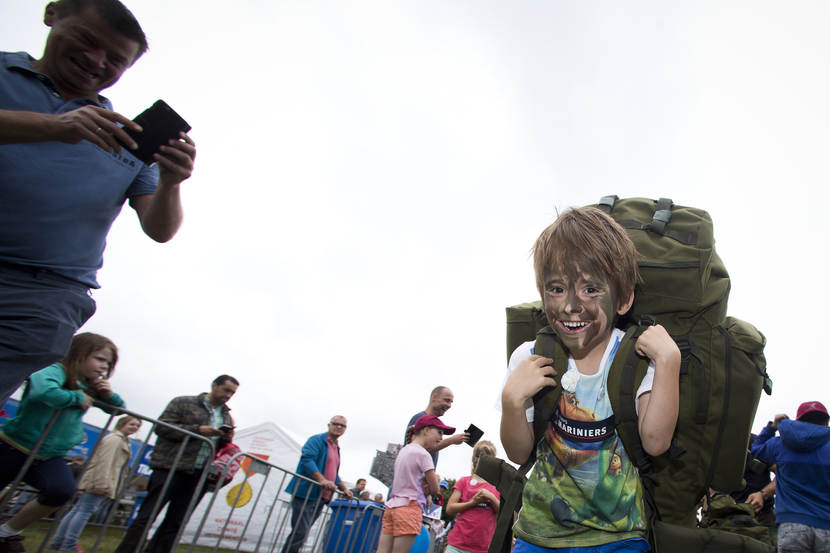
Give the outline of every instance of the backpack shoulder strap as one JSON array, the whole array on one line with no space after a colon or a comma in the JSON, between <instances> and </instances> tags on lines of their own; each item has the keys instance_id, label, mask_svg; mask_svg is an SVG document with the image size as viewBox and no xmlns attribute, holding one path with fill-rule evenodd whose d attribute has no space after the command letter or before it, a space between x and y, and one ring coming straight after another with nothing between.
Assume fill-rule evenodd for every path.
<instances>
[{"instance_id":1,"label":"backpack shoulder strap","mask_svg":"<svg viewBox=\"0 0 830 553\"><path fill-rule=\"evenodd\" d=\"M512 545L512 528L514 520L514 514L518 511L521 504L523 490L526 479L521 472L505 461L494 457L484 455L480 458L475 472L496 487L500 495L500 507L496 526L487 553L509 553Z\"/></svg>"},{"instance_id":2,"label":"backpack shoulder strap","mask_svg":"<svg viewBox=\"0 0 830 553\"><path fill-rule=\"evenodd\" d=\"M527 460L517 469L502 460L482 456L479 461L478 473L489 482L496 486L501 495L501 505L496 527L487 553L509 553L512 546L512 537L511 532L514 520L514 513L521 507L522 494L527 474L536 461L536 445L544 436L548 422L552 417L561 395L561 387L558 385L540 390L533 398L534 415L533 428L533 446ZM557 370L557 376L561 377L567 368L568 354L548 325L538 332L533 353L554 359L553 365Z\"/></svg>"},{"instance_id":3,"label":"backpack shoulder strap","mask_svg":"<svg viewBox=\"0 0 830 553\"><path fill-rule=\"evenodd\" d=\"M553 359L553 366L556 371L557 386L542 388L533 398L534 415L533 428L533 441L534 445L529 458L519 469L522 474L526 474L536 461L536 450L535 446L544 437L548 423L554 415L562 391L558 381L567 370L568 354L550 326L546 326L538 332L534 350L534 354Z\"/></svg>"},{"instance_id":4,"label":"backpack shoulder strap","mask_svg":"<svg viewBox=\"0 0 830 553\"><path fill-rule=\"evenodd\" d=\"M653 522L660 519L654 496L653 468L651 459L644 449L640 438L636 408L636 392L646 373L649 363L648 359L641 358L637 353L635 347L637 339L654 321L651 317L637 325L631 325L627 330L609 370L607 388L615 419L615 428L628 456L637 468L642 483L649 527L653 528Z\"/></svg>"},{"instance_id":5,"label":"backpack shoulder strap","mask_svg":"<svg viewBox=\"0 0 830 553\"><path fill-rule=\"evenodd\" d=\"M643 449L639 434L638 419L635 394L647 371L649 362L638 355L635 347L637 339L647 327L647 325L632 325L626 331L609 371L607 386L610 401L615 418L616 429L628 455L641 472L645 469L650 469L650 462L647 455Z\"/></svg>"}]
</instances>

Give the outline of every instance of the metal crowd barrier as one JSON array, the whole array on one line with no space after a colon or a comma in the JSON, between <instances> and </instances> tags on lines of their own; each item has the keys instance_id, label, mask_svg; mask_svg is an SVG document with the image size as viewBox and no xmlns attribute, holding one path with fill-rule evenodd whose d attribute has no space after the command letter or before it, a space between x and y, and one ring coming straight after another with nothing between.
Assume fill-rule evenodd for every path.
<instances>
[{"instance_id":1,"label":"metal crowd barrier","mask_svg":"<svg viewBox=\"0 0 830 553\"><path fill-rule=\"evenodd\" d=\"M151 423L151 427L132 463L127 462L122 468L119 480L119 486L114 501L116 506L124 497L130 477L134 474L146 451L151 437L157 427L164 427L182 435L182 440L160 494L162 496L166 493L176 469L189 442L193 439L203 442L208 448L208 459L212 459L215 454L214 443L208 438L153 418L125 409L95 400L93 405L107 412L109 416L100 436L89 453L78 478L80 481L103 438L107 434L115 418L126 415ZM52 417L13 481L8 487L0 504L0 513L5 513L14 491L19 488L24 476L36 457L37 453L50 432L58 416L59 410ZM37 553L42 553L46 550L62 519L71 509L75 501L69 501L57 511L45 537L37 549ZM90 553L97 552L102 540L112 525L115 509L111 509L100 529L95 543ZM133 553L139 553L152 527L151 522L145 529ZM200 495L195 492L186 513L185 520L189 517L195 507L193 499L197 499ZM205 469L202 473L196 489L200 490L204 485L208 475ZM159 506L155 505L150 518L154 521L160 510ZM175 538L178 544L184 524ZM77 491L76 499L82 493ZM24 530L23 536L28 533Z\"/></svg>"},{"instance_id":2,"label":"metal crowd barrier","mask_svg":"<svg viewBox=\"0 0 830 553\"><path fill-rule=\"evenodd\" d=\"M292 495L285 491L292 476L319 490L315 500L297 498L300 505L306 508L311 500L320 513L300 547L298 553L372 553L376 550L384 507L368 501L333 501L331 506L323 505L318 483L246 452L241 452L234 456L217 481L222 483L229 467L240 460L242 468L228 485L209 490L197 505L201 490L206 484L208 470L203 470L187 511L174 542L181 552L194 553L194 548L212 547L211 551L249 551L259 553L281 553L299 542L292 530ZM160 496L167 490L189 440L200 440L208 446L211 460L216 452L210 439L155 419L121 408L95 401L95 406L105 408L110 415L99 438L89 453L81 473L85 472L100 443L117 417L129 415L152 425L133 461L125 464L122 470L114 506L124 500L129 482L145 454L151 437L159 425L182 434L182 440ZM15 490L21 487L23 478L58 417L55 413L24 464L0 501L0 513L5 513ZM70 501L56 512L43 540L36 551L42 553L46 550L62 519L70 510L75 501ZM100 525L95 543L88 553L97 553L107 532L118 527L113 524L117 508L111 508ZM161 521L159 505L155 505L148 523L133 553L141 551L152 531ZM90 518L87 528L97 526Z\"/></svg>"},{"instance_id":3,"label":"metal crowd barrier","mask_svg":"<svg viewBox=\"0 0 830 553\"><path fill-rule=\"evenodd\" d=\"M371 502L338 500L328 506L322 504L320 484L244 451L234 456L234 460L242 459L242 479L235 478L232 484L217 490L200 507L204 512L194 530L187 553L192 553L195 546L212 547L211 551L252 551L260 553L287 552L297 545L299 553L373 553L376 549L384 507ZM301 544L293 533L291 521L293 496L285 490L292 477L317 489L317 499L296 498L298 507L307 508L312 501L313 508L321 513ZM250 500L239 506L246 488L257 474L263 477L253 484L257 489L255 497L252 488ZM222 507L222 498L227 508ZM218 480L223 482L224 474Z\"/></svg>"}]
</instances>

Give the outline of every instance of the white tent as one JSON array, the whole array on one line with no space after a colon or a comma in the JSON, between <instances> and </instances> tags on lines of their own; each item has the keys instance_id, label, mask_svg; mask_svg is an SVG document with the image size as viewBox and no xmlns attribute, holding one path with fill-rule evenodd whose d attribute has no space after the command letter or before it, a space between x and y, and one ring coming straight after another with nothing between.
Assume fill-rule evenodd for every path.
<instances>
[{"instance_id":1,"label":"white tent","mask_svg":"<svg viewBox=\"0 0 830 553\"><path fill-rule=\"evenodd\" d=\"M267 461L269 465L246 459L232 481L214 494L207 494L197 507L187 524L181 538L181 543L191 543L197 530L199 534L196 544L213 547L225 527L220 548L234 549L238 546L243 551L255 551L261 538L260 552L279 551L290 527L289 506L290 497L284 490L291 476L286 473L295 471L300 456L301 444L288 432L275 423L268 422L237 431L234 441L243 451L253 456ZM309 535L303 551L309 551L315 544L315 537L327 518L325 511ZM236 499L236 507L231 509Z\"/></svg>"}]
</instances>

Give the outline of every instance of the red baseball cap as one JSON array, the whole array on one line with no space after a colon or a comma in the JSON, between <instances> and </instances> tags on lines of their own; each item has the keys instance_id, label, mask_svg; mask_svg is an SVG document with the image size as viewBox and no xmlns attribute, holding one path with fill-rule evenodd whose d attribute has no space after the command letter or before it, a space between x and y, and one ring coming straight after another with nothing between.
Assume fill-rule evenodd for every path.
<instances>
[{"instance_id":1,"label":"red baseball cap","mask_svg":"<svg viewBox=\"0 0 830 553\"><path fill-rule=\"evenodd\" d=\"M821 402L815 401L803 402L798 408L796 420L801 420L803 416L809 413L814 412L819 412L828 415L828 412L826 408Z\"/></svg>"},{"instance_id":2,"label":"red baseball cap","mask_svg":"<svg viewBox=\"0 0 830 553\"><path fill-rule=\"evenodd\" d=\"M425 427L433 426L439 429L444 434L455 434L455 427L449 427L443 424L438 417L430 414L424 414L414 423L414 433Z\"/></svg>"}]
</instances>

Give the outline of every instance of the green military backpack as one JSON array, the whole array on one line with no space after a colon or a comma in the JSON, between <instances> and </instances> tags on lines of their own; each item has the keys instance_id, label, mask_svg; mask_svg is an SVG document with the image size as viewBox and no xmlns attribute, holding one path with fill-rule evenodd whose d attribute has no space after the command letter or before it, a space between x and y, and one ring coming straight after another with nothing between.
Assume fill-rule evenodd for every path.
<instances>
[{"instance_id":1,"label":"green military backpack","mask_svg":"<svg viewBox=\"0 0 830 553\"><path fill-rule=\"evenodd\" d=\"M634 303L628 315L618 322L627 331L609 371L608 391L615 415L617 432L642 478L652 534L652 544L662 540L653 533L672 527L679 533L695 532L697 505L709 488L726 491L742 489L749 436L762 388L770 395L772 382L767 375L763 350L766 338L750 324L725 315L731 282L725 267L715 250L711 218L704 210L673 205L672 200L622 199L607 195L595 206L610 214L627 232L638 252L638 265L643 281L636 287ZM677 343L681 353L679 418L670 450L659 457L649 457L642 448L637 429L635 394L649 362L634 353L634 343L646 324L662 324ZM535 353L554 359L554 367L566 367L568 354L547 323L540 301L507 308L507 358L523 342L536 339ZM562 391L557 385L535 396L534 437L537 442L542 437ZM536 460L531 457L518 471L524 475Z\"/></svg>"}]
</instances>

